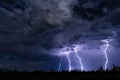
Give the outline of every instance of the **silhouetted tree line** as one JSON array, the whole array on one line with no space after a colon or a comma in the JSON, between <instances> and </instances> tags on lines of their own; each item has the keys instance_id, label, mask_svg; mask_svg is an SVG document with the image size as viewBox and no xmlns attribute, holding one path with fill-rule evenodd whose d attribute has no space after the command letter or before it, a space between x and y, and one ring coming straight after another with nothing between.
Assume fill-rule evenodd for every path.
<instances>
[{"instance_id":1,"label":"silhouetted tree line","mask_svg":"<svg viewBox=\"0 0 120 80\"><path fill-rule=\"evenodd\" d=\"M81 73L88 72L119 72L120 70L120 66L113 65L112 69L110 69L104 70L103 67L99 67L98 70L92 71L86 71L74 70L70 71L71 72L83 72ZM41 70L29 72L30 71L24 71L10 70L5 68L1 68L0 71L1 72L22 72L29 73L33 73L46 72L65 72L63 73L67 72L70 72L68 71L66 70L56 71L52 69L49 71L43 71Z\"/></svg>"},{"instance_id":2,"label":"silhouetted tree line","mask_svg":"<svg viewBox=\"0 0 120 80\"><path fill-rule=\"evenodd\" d=\"M0 80L120 80L120 75L119 70L120 72L120 67L118 66L113 65L112 69L110 70L106 70L106 71L101 67L97 69L99 70L93 71L86 71L88 72L84 71L74 70L70 72L66 70L66 71L64 70L59 72L54 70L53 69L48 72L42 71L32 71L34 72L26 71L22 72L15 70L10 70L3 68L4 69L0 69Z\"/></svg>"}]
</instances>

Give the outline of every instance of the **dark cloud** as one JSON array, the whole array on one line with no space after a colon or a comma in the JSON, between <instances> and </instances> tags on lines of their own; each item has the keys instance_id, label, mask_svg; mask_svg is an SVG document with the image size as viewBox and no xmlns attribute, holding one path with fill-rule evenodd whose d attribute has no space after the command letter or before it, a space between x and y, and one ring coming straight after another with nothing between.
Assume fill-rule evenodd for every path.
<instances>
[{"instance_id":1,"label":"dark cloud","mask_svg":"<svg viewBox=\"0 0 120 80\"><path fill-rule=\"evenodd\" d=\"M76 14L81 18L87 20L94 20L102 17L111 13L113 12L111 11L113 11L119 7L120 0L119 2L119 0L104 0L106 1L102 0L78 0L78 4L73 7L73 10L75 14Z\"/></svg>"},{"instance_id":2,"label":"dark cloud","mask_svg":"<svg viewBox=\"0 0 120 80\"><path fill-rule=\"evenodd\" d=\"M96 55L89 56L93 53L95 48L98 52L99 55L100 53L100 47L97 47L101 45L102 45L101 40L111 38L115 40L111 44L116 47L119 47L119 39L120 41L119 35L120 25L119 27L120 15L119 0L66 0L60 0L62 1L56 0L25 0L27 1L21 0L1 0L0 3L0 53L6 56L8 56L4 58L8 60L22 61L20 62L25 61L29 63L31 61L41 61L39 62L58 59L57 60L55 64L57 64L59 58L55 56L51 56L51 52L57 49L59 50L65 46L69 46L73 44L83 44L87 46L83 50L84 55L85 59L83 60L87 61L89 62L88 63L92 63L88 60L95 61L91 58L96 57ZM102 61L98 61L99 64L96 62L93 63L97 65L93 65L90 69L97 68L97 66L103 64L103 62ZM50 66L55 68L54 64L50 65ZM88 56L89 50L91 50L91 53ZM89 58L86 60L86 56L87 57ZM116 61L114 59L113 63ZM88 66L87 62L85 64ZM86 51L85 53L84 51L85 49ZM3 62L4 64L4 60L3 58ZM3 64L0 65L4 66ZM2 56L1 54L0 57ZM18 59L20 60L15 60Z\"/></svg>"}]
</instances>

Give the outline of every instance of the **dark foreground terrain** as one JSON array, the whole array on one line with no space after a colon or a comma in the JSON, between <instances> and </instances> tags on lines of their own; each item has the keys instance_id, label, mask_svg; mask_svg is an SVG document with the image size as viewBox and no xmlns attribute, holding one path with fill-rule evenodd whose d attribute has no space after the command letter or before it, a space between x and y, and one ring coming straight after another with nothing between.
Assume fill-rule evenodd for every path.
<instances>
[{"instance_id":1,"label":"dark foreground terrain","mask_svg":"<svg viewBox=\"0 0 120 80\"><path fill-rule=\"evenodd\" d=\"M71 73L67 72L58 72L60 73L56 72L36 72L32 73L24 72L4 72L0 73L0 80L120 80L120 73L118 72L81 72L83 73L77 72L69 72Z\"/></svg>"},{"instance_id":2,"label":"dark foreground terrain","mask_svg":"<svg viewBox=\"0 0 120 80\"><path fill-rule=\"evenodd\" d=\"M27 72L18 72L15 70L16 71L1 70L0 73L0 80L120 80L120 68L118 67L113 67L113 68L114 69L105 71L101 68L98 70L97 71L85 72L72 71L70 72L66 71L56 72L52 70L49 72L38 71L30 72L25 71Z\"/></svg>"}]
</instances>

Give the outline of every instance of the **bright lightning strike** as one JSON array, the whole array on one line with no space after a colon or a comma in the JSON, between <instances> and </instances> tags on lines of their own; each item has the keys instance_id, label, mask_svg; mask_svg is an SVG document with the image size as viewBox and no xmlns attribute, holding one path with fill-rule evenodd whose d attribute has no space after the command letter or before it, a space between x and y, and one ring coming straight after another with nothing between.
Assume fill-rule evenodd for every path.
<instances>
[{"instance_id":1,"label":"bright lightning strike","mask_svg":"<svg viewBox=\"0 0 120 80\"><path fill-rule=\"evenodd\" d=\"M81 57L79 56L78 51L80 48L79 46L74 45L73 49L75 53L75 54L78 59L80 66L82 72L84 69L84 68Z\"/></svg>"},{"instance_id":2,"label":"bright lightning strike","mask_svg":"<svg viewBox=\"0 0 120 80\"><path fill-rule=\"evenodd\" d=\"M109 61L108 56L108 52L107 51L110 46L111 39L104 39L106 40L101 40L101 42L103 42L105 47L104 50L105 61L104 68L106 71Z\"/></svg>"},{"instance_id":3,"label":"bright lightning strike","mask_svg":"<svg viewBox=\"0 0 120 80\"><path fill-rule=\"evenodd\" d=\"M69 73L72 69L71 62L69 55L70 54L66 55L67 59L68 59L69 67Z\"/></svg>"},{"instance_id":4,"label":"bright lightning strike","mask_svg":"<svg viewBox=\"0 0 120 80\"><path fill-rule=\"evenodd\" d=\"M72 51L70 47L67 47L63 49L63 53L67 58L68 62L69 72L73 69L72 68L70 56L69 56Z\"/></svg>"},{"instance_id":5,"label":"bright lightning strike","mask_svg":"<svg viewBox=\"0 0 120 80\"><path fill-rule=\"evenodd\" d=\"M79 53L79 52L83 47L80 45L75 44L73 45L72 45L68 47L67 46L62 48L63 49L58 50L56 55L61 56L59 57L65 56L68 62L68 68L69 72L74 68L72 64L72 60L73 58L69 55L74 53L75 57L76 55L77 61L75 62L79 62L79 63L75 65L80 65L80 68L79 68L82 72L84 70L84 66L83 65L82 60L78 53ZM61 60L60 60L58 68L58 73L61 69Z\"/></svg>"}]
</instances>

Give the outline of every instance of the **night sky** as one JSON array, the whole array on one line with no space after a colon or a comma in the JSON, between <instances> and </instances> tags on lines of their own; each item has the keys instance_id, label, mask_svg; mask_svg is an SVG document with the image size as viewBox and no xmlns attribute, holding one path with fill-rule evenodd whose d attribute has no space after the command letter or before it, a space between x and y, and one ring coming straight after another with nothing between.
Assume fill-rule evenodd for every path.
<instances>
[{"instance_id":1,"label":"night sky","mask_svg":"<svg viewBox=\"0 0 120 80\"><path fill-rule=\"evenodd\" d=\"M84 71L93 70L97 70L101 65L106 71L107 67L109 70L114 64L120 67L120 0L0 0L0 68L6 68L12 70L16 69L20 71L29 70L27 71L41 70L48 71L52 69L57 71L66 70L86 70Z\"/></svg>"}]
</instances>

